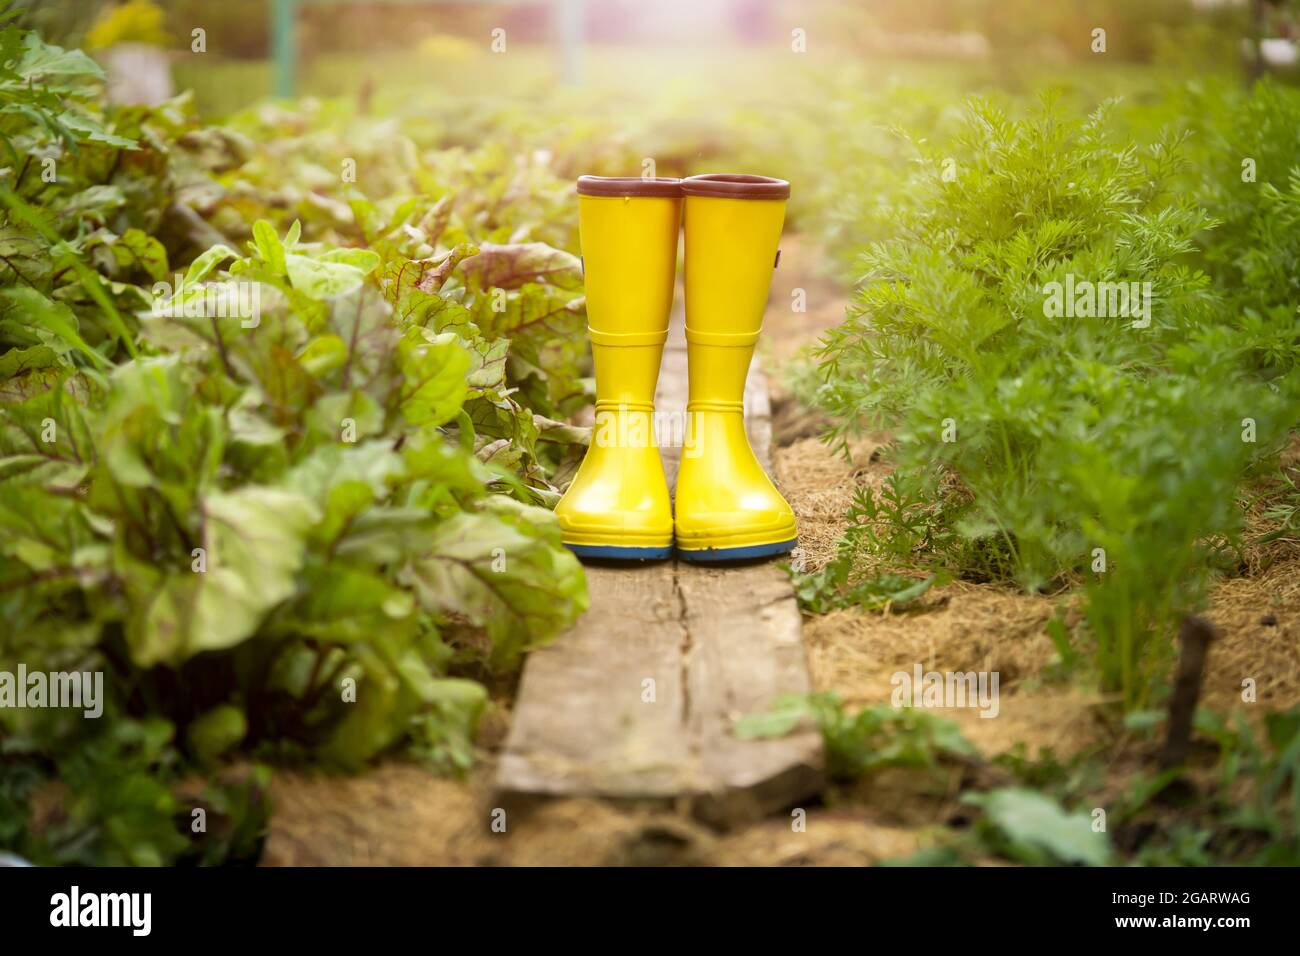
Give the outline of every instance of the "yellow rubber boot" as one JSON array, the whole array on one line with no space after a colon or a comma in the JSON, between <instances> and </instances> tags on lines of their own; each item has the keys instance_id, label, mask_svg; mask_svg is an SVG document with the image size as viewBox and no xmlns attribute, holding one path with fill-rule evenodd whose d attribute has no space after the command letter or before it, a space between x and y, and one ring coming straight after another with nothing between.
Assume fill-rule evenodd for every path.
<instances>
[{"instance_id":1,"label":"yellow rubber boot","mask_svg":"<svg viewBox=\"0 0 1300 956\"><path fill-rule=\"evenodd\" d=\"M782 227L789 184L781 180L741 175L709 175L683 179L686 244L685 289L689 376L688 430L676 487L675 537L678 556L691 561L723 561L756 558L786 553L798 543L795 515L755 458L746 434L742 403L747 374L761 326Z\"/></svg>"},{"instance_id":2,"label":"yellow rubber boot","mask_svg":"<svg viewBox=\"0 0 1300 956\"><path fill-rule=\"evenodd\" d=\"M590 447L574 479L556 508L565 544L580 557L625 560L656 560L672 556L673 525L670 498L653 426L654 398L673 297L682 201L679 180L585 177L578 180L580 241L583 256L588 320L596 383L596 411Z\"/></svg>"}]
</instances>

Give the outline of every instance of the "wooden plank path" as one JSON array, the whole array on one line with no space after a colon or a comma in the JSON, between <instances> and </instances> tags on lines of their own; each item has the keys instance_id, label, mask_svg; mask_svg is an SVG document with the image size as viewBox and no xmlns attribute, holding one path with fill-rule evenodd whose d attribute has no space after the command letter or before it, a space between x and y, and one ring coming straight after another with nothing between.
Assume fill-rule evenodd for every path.
<instances>
[{"instance_id":1,"label":"wooden plank path","mask_svg":"<svg viewBox=\"0 0 1300 956\"><path fill-rule=\"evenodd\" d=\"M718 827L743 822L791 805L819 791L822 780L821 736L811 725L777 740L742 741L731 733L736 717L766 710L777 695L810 691L798 606L787 575L772 562L713 567L671 561L641 566L587 566L591 609L552 645L533 652L525 664L509 734L494 779L498 801L515 804L539 797L592 796L621 800L671 803ZM684 414L687 395L687 361L681 314L677 312L666 345L656 401L658 410ZM756 367L750 372L745 395L747 426L753 450L770 473L770 408L765 378ZM681 447L661 447L670 487L674 484Z\"/></svg>"}]
</instances>

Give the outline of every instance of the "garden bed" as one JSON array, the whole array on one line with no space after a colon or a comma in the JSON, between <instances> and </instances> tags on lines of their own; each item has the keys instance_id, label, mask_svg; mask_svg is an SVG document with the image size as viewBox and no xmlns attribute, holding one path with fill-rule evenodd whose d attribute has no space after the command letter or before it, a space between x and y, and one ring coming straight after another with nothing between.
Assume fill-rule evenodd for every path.
<instances>
[{"instance_id":1,"label":"garden bed","mask_svg":"<svg viewBox=\"0 0 1300 956\"><path fill-rule=\"evenodd\" d=\"M303 83L338 98L267 102L251 94L267 65L194 55L176 63L182 95L156 106L107 104L96 61L39 33L58 19L24 11L3 24L0 227L0 670L100 675L105 690L94 720L54 706L0 708L0 847L42 864L793 863L1263 864L1300 862L1300 288L1300 96L1287 84L1186 68L1226 44L1206 32L1170 33L1152 51L1115 6L1114 48L1142 64L1087 50L959 63L864 60L831 14L815 28L844 46L750 46L704 57L602 49L586 87L551 87L539 48L500 58L442 41L389 56L333 52L302 72ZM731 695L748 711L709 714L754 753L803 740L824 753L826 786L799 806L700 819L687 807L563 798L500 809L496 790L515 711L566 706L520 693L518 678L608 595L564 546L553 510L586 450L594 395L573 180L583 173L624 176L651 170L661 176L748 169L792 182L760 353L772 387L772 471L800 520L800 549L761 573L781 593L783 647L801 627L812 693ZM899 699L900 686L931 673L998 683L979 707ZM763 613L705 596L712 620ZM1016 31L989 34L995 49L1020 49ZM1194 650L1214 630L1204 668Z\"/></svg>"},{"instance_id":2,"label":"garden bed","mask_svg":"<svg viewBox=\"0 0 1300 956\"><path fill-rule=\"evenodd\" d=\"M847 609L805 615L803 632L815 691L833 691L853 709L888 703L894 690L892 676L917 664L939 671L998 671L1002 678L998 719L981 718L972 708L940 708L982 755L978 761L936 773L921 769L887 768L856 784L834 787L807 807L806 832L793 831L789 812L721 831L674 810L637 808L589 799L552 799L507 820L505 832L493 831L495 754L503 741L513 699L508 692L497 696L481 740L485 758L464 781L442 779L417 766L390 763L352 778L279 772L271 789L277 809L263 861L266 865L858 865L904 860L943 842L945 829L970 822L962 793L1012 781L991 759L1015 753L1032 760L1105 755L1092 795L1099 801L1112 800L1155 762L1152 747L1117 727L1107 694L1053 674L1060 660L1045 628L1059 607L1078 603L1070 594L1026 595L1002 585L958 582L935 588L908 611L881 614ZM1205 673L1203 705L1218 712L1241 712L1254 723L1300 704L1300 542L1284 540L1250 552L1246 572L1215 585L1206 615L1220 630ZM816 437L800 437L818 417L787 393L777 390L774 475L799 517L802 559L811 570L833 559L855 488L879 485L889 468L875 453L889 437L857 441L850 461ZM773 355L792 357L830 326L847 301L844 293L815 270L817 245L804 237L787 236L765 328ZM806 314L781 309L785 288L807 288L818 307ZM1260 683L1258 706L1241 703L1241 679L1255 674ZM1271 529L1257 519L1252 534Z\"/></svg>"}]
</instances>

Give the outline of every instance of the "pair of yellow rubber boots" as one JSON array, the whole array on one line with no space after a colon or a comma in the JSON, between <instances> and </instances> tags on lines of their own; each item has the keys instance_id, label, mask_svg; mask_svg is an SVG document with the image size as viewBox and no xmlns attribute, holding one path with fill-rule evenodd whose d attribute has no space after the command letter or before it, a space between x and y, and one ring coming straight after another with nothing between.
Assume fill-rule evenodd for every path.
<instances>
[{"instance_id":1,"label":"pair of yellow rubber boots","mask_svg":"<svg viewBox=\"0 0 1300 956\"><path fill-rule=\"evenodd\" d=\"M578 181L580 231L597 396L592 442L576 476L556 508L565 544L580 557L621 560L655 560L677 555L693 562L742 560L787 553L798 540L794 514L755 458L746 434L742 403L746 378L761 325L789 193L788 182L752 175L705 175L682 180L582 177ZM655 437L654 398L674 292L678 239L685 214L685 281L689 392L674 510Z\"/></svg>"}]
</instances>

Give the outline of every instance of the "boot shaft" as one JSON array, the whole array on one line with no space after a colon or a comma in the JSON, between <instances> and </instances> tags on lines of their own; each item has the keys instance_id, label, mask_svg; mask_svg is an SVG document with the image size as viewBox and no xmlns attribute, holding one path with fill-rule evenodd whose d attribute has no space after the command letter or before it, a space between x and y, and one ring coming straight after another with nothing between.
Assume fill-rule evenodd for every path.
<instances>
[{"instance_id":1,"label":"boot shaft","mask_svg":"<svg viewBox=\"0 0 1300 956\"><path fill-rule=\"evenodd\" d=\"M738 410L755 344L761 327L779 244L789 186L784 181L747 175L714 175L684 179L686 250L685 264L686 320L690 368L689 400L691 410Z\"/></svg>"},{"instance_id":2,"label":"boot shaft","mask_svg":"<svg viewBox=\"0 0 1300 956\"><path fill-rule=\"evenodd\" d=\"M625 405L637 408L652 405L673 297L682 203L679 180L581 177L578 183L580 245L583 258L587 310L599 407Z\"/></svg>"},{"instance_id":3,"label":"boot shaft","mask_svg":"<svg viewBox=\"0 0 1300 956\"><path fill-rule=\"evenodd\" d=\"M578 183L579 237L584 269L588 323L593 329L608 333L666 332L673 298L682 205L679 180L607 179L583 176Z\"/></svg>"},{"instance_id":4,"label":"boot shaft","mask_svg":"<svg viewBox=\"0 0 1300 956\"><path fill-rule=\"evenodd\" d=\"M686 248L685 271L687 326L701 332L754 334L760 330L780 238L789 184L761 176L730 176L694 177L684 180Z\"/></svg>"}]
</instances>

